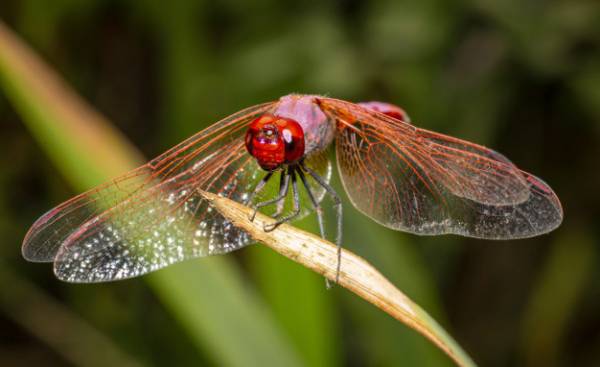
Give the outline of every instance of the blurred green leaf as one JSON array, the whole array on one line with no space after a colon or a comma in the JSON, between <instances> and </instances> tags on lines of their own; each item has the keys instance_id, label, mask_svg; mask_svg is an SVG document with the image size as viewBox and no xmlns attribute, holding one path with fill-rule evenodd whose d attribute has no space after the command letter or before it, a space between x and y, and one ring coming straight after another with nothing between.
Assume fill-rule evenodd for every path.
<instances>
[{"instance_id":1,"label":"blurred green leaf","mask_svg":"<svg viewBox=\"0 0 600 367\"><path fill-rule=\"evenodd\" d=\"M291 344L285 342L289 340L277 326L270 311L249 288L242 279L242 274L224 257L213 257L205 259L194 260L171 267L168 271L154 273L148 276L155 291L177 316L196 341L209 354L213 355L218 365L222 364L230 366L264 366L273 363L277 365L302 365L297 358Z\"/></svg>"},{"instance_id":2,"label":"blurred green leaf","mask_svg":"<svg viewBox=\"0 0 600 367\"><path fill-rule=\"evenodd\" d=\"M258 76L254 73L248 73L247 68L253 65L246 60L230 59L209 52L210 45L207 39L210 35L197 31L197 16L203 16L210 5L200 2L174 1L166 12L156 1L151 4L149 16L158 27L167 50L161 72L164 88L163 112L165 121L170 121L164 127L163 135L170 139L174 133L194 132L207 126L197 123L203 121L217 120L219 112L231 114L231 110L226 111L227 101L231 104L240 90L256 91L256 80L244 80L236 77L243 70L241 74ZM303 361L312 366L335 366L339 351L331 295L325 292L322 279L290 263L281 257L258 248L249 248L245 253L249 254L248 262L267 303L283 332L291 339ZM261 55L257 58L263 67L271 55ZM230 63L240 66L228 73L224 70ZM286 65L280 58L272 57L271 63ZM302 295L301 303L292 293ZM274 72L275 68L268 68L268 72ZM227 6L221 3L213 6ZM296 46L287 42L287 46ZM316 226L312 225L312 230L316 230ZM222 98L223 94L227 95L226 99Z\"/></svg>"},{"instance_id":3,"label":"blurred green leaf","mask_svg":"<svg viewBox=\"0 0 600 367\"><path fill-rule=\"evenodd\" d=\"M418 255L410 245L404 241L405 235L401 235L383 227L353 210L348 213L346 222L349 234L349 246L364 244L374 244L372 246L357 248L356 251L361 253L364 257L379 265L379 270L389 278L395 285L418 303L438 317L441 316L441 307L433 280ZM426 340L397 324L390 324L387 316L352 297L344 297L350 308L351 315L362 331L358 336L367 347L364 351L375 363L383 365L412 365L445 366L452 365L450 361L434 346Z\"/></svg>"},{"instance_id":4,"label":"blurred green leaf","mask_svg":"<svg viewBox=\"0 0 600 367\"><path fill-rule=\"evenodd\" d=\"M9 30L0 22L0 83L27 125L51 158L73 185L81 191L134 167L142 161L139 154L108 122L85 103ZM199 346L203 348L220 364L239 366L283 365L287 366L300 365L298 357L269 314L261 311L263 307L255 294L246 288L233 263L225 258L203 264L188 263L174 266L151 276L153 288L195 338ZM217 312L232 307L225 317ZM242 325L246 333L241 334Z\"/></svg>"},{"instance_id":5,"label":"blurred green leaf","mask_svg":"<svg viewBox=\"0 0 600 367\"><path fill-rule=\"evenodd\" d=\"M337 330L339 316L334 312L333 293L326 291L324 278L261 246L257 246L249 250L251 269L266 299L272 307L275 317L286 330L310 366L334 366L339 364L339 348L341 344ZM315 225L306 225L298 227L314 232Z\"/></svg>"},{"instance_id":6,"label":"blurred green leaf","mask_svg":"<svg viewBox=\"0 0 600 367\"><path fill-rule=\"evenodd\" d=\"M336 272L335 262L339 260L336 245L316 235L286 224L279 226L272 231L264 231L264 226L272 223L276 220L262 213L254 213L253 209L230 199L213 193L203 191L202 195L211 202L214 208L235 225L245 230L252 238L288 258L297 262L319 274L323 274L329 281L339 281L339 285L349 290L388 314L421 334L447 354L459 366L475 366L470 358L454 340L429 314L397 288L373 266L357 255L345 250L341 254L342 263L340 273ZM247 218L255 214L253 221Z\"/></svg>"},{"instance_id":7,"label":"blurred green leaf","mask_svg":"<svg viewBox=\"0 0 600 367\"><path fill-rule=\"evenodd\" d=\"M524 315L522 326L522 348L526 366L558 366L565 351L561 349L561 339L565 337L569 320L574 317L586 285L592 275L594 261L596 256L594 236L583 229L572 229L562 233L556 240L551 251L548 256L536 283Z\"/></svg>"},{"instance_id":8,"label":"blurred green leaf","mask_svg":"<svg viewBox=\"0 0 600 367\"><path fill-rule=\"evenodd\" d=\"M119 349L117 345L69 309L46 294L44 290L15 273L4 262L0 260L0 289L4 290L11 289L10 293L5 291L0 292L0 309L15 322L46 343L67 360L75 365L94 367L112 366L135 367L143 365ZM96 353L99 349L103 353Z\"/></svg>"}]
</instances>

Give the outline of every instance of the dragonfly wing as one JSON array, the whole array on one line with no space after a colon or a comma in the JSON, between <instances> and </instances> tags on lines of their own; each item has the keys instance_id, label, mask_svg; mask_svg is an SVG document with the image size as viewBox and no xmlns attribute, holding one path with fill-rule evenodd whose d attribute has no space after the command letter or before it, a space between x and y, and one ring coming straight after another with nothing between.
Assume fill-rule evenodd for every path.
<instances>
[{"instance_id":1,"label":"dragonfly wing","mask_svg":"<svg viewBox=\"0 0 600 367\"><path fill-rule=\"evenodd\" d=\"M234 226L216 211L198 194L197 189L211 190L240 202L246 193L252 190L253 184L258 181L260 172L253 159L244 154L244 150L238 150L238 154L228 156L226 161L221 162L223 169L212 168L209 172L188 172L130 197L81 226L66 239L60 248L54 262L57 278L73 282L93 282L114 280L138 276L183 260L233 251L250 243L250 239L246 233Z\"/></svg>"},{"instance_id":2,"label":"dragonfly wing","mask_svg":"<svg viewBox=\"0 0 600 367\"><path fill-rule=\"evenodd\" d=\"M544 182L533 176L520 170L501 154L481 146L458 139L424 130L347 102L323 98L318 101L329 116L337 121L338 131L336 145L337 161L343 184L353 204L360 210L382 224L395 229L420 234L436 234L451 233L474 237L497 239L528 237L550 231L560 224L562 217L562 210L555 194Z\"/></svg>"},{"instance_id":3,"label":"dragonfly wing","mask_svg":"<svg viewBox=\"0 0 600 367\"><path fill-rule=\"evenodd\" d=\"M50 210L36 221L29 230L24 240L22 250L23 255L28 261L39 262L53 262L60 247L66 238L81 225L91 219L105 208L111 207L136 191L153 185L152 171L148 165L144 165L114 180L75 197Z\"/></svg>"},{"instance_id":4,"label":"dragonfly wing","mask_svg":"<svg viewBox=\"0 0 600 367\"><path fill-rule=\"evenodd\" d=\"M530 195L526 201L518 204L506 205L488 205L466 200L455 200L449 214L451 218L447 224L445 232L472 237L492 239L503 239L526 238L549 232L559 226L562 221L563 215L561 205L557 197L547 184L540 179L526 172L522 172L529 185Z\"/></svg>"},{"instance_id":5,"label":"dragonfly wing","mask_svg":"<svg viewBox=\"0 0 600 367\"><path fill-rule=\"evenodd\" d=\"M27 259L35 261L54 261L56 274L61 279L74 282L94 282L121 279L140 275L186 259L231 251L250 243L248 235L232 225L210 207L197 193L197 189L214 192L238 201L244 201L263 174L253 158L245 152L244 139L247 125L255 118L272 109L273 103L249 108L227 118L204 130L141 167L113 181L80 195L50 211L33 225L24 241L23 254Z\"/></svg>"}]
</instances>

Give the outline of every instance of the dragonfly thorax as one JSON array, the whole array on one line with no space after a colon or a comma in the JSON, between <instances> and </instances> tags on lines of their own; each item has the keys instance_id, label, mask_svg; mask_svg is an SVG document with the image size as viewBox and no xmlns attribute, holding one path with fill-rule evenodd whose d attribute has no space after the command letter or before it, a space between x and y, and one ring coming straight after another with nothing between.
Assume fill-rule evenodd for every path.
<instances>
[{"instance_id":1,"label":"dragonfly thorax","mask_svg":"<svg viewBox=\"0 0 600 367\"><path fill-rule=\"evenodd\" d=\"M265 114L251 122L245 137L245 144L248 151L257 161L262 168L268 171L274 170L285 164L291 164L296 162L303 157L305 148L304 132L299 123L292 119L269 114Z\"/></svg>"}]
</instances>

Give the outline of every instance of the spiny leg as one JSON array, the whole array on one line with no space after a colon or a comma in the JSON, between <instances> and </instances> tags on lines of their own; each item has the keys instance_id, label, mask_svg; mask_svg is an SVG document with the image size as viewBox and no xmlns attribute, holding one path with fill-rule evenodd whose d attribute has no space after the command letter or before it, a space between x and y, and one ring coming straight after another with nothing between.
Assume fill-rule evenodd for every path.
<instances>
[{"instance_id":1,"label":"spiny leg","mask_svg":"<svg viewBox=\"0 0 600 367\"><path fill-rule=\"evenodd\" d=\"M263 228L264 231L269 232L273 230L278 226L283 223L287 222L299 215L300 211L300 202L297 185L296 177L294 168L290 167L288 172L288 176L291 176L293 196L293 211L288 215L277 219L274 223L266 225Z\"/></svg>"},{"instance_id":2,"label":"spiny leg","mask_svg":"<svg viewBox=\"0 0 600 367\"><path fill-rule=\"evenodd\" d=\"M288 186L284 187L284 177L288 177L286 178L289 179L289 175L287 171L282 171L281 175L280 176L280 188L279 195L283 195L285 191L285 196L287 196L287 194ZM285 200L281 200L277 202L276 212L273 215L274 218L281 216L285 206Z\"/></svg>"},{"instance_id":3,"label":"spiny leg","mask_svg":"<svg viewBox=\"0 0 600 367\"><path fill-rule=\"evenodd\" d=\"M254 198L264 187L268 182L272 176L273 175L273 171L271 171L266 174L256 186L252 193L249 196L244 202L244 205L249 205L247 204L251 203Z\"/></svg>"},{"instance_id":4,"label":"spiny leg","mask_svg":"<svg viewBox=\"0 0 600 367\"><path fill-rule=\"evenodd\" d=\"M281 201L284 201L289 189L290 174L290 172L282 173L282 178L280 181L280 191L278 196L272 199L261 202L253 206L254 211L250 218L251 221L253 221L259 209L266 206L277 203Z\"/></svg>"},{"instance_id":5,"label":"spiny leg","mask_svg":"<svg viewBox=\"0 0 600 367\"><path fill-rule=\"evenodd\" d=\"M325 233L323 217L323 212L321 207L315 198L307 180L301 167L297 172L306 190L308 196L317 214L317 218L321 237L325 239L326 238Z\"/></svg>"},{"instance_id":6,"label":"spiny leg","mask_svg":"<svg viewBox=\"0 0 600 367\"><path fill-rule=\"evenodd\" d=\"M337 254L337 266L335 283L338 283L339 279L339 275L341 267L341 257L342 235L342 203L340 198L336 191L315 172L302 163L301 164L302 168L330 194L334 202L334 206L337 212L337 232L336 236ZM328 287L331 285L327 282Z\"/></svg>"},{"instance_id":7,"label":"spiny leg","mask_svg":"<svg viewBox=\"0 0 600 367\"><path fill-rule=\"evenodd\" d=\"M271 171L266 174L256 186L252 192L244 202L244 205L248 205L252 203L252 201L257 194L261 191L268 182L274 173ZM249 218L252 222L256 214L257 209L253 207L254 208L254 212Z\"/></svg>"}]
</instances>

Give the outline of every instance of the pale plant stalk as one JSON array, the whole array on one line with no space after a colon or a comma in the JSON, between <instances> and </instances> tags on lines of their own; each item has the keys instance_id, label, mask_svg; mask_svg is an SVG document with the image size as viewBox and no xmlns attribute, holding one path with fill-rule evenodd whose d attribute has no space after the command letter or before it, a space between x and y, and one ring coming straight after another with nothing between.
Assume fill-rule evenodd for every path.
<instances>
[{"instance_id":1,"label":"pale plant stalk","mask_svg":"<svg viewBox=\"0 0 600 367\"><path fill-rule=\"evenodd\" d=\"M64 172L68 172L78 185L89 187L108 176L113 176L139 159L137 152L124 142L122 136L114 131L106 120L90 108L13 34L0 21L0 81L32 130ZM339 285L345 287L425 336L453 359L459 366L474 366L473 362L445 331L425 312L401 292L374 268L361 258L344 249L342 255ZM285 256L321 274L331 280L335 281L337 262L337 251L336 246L311 234L284 224L271 233L263 231L264 223L271 223L272 219L259 214L252 223L248 219L251 209L235 202L209 193L203 193L217 209L236 225L242 227L258 241L263 243ZM177 302L178 306L184 306L180 312L187 320L198 320L197 306L212 298L198 297L193 302L185 292L171 292L175 284L167 277L156 275L165 282L156 286L169 298L185 298L187 302ZM204 320L194 322L193 328L201 335L208 333L214 340L214 333L204 331ZM248 320L250 326L258 329L261 322L252 322L258 314L254 314ZM231 333L219 325L219 329L231 344ZM239 295L240 303L252 303L248 297ZM268 354L276 341L270 338L269 349ZM281 345L273 349L283 350ZM202 280L204 276L193 276ZM214 304L221 302L213 299ZM262 329L263 334L269 329ZM93 155L85 154L93 151Z\"/></svg>"},{"instance_id":2,"label":"pale plant stalk","mask_svg":"<svg viewBox=\"0 0 600 367\"><path fill-rule=\"evenodd\" d=\"M475 364L453 339L425 311L398 289L376 269L362 258L343 248L338 284L354 293L415 330L427 338L443 351L460 366L474 366ZM272 218L258 213L252 222L249 218L255 210L234 201L209 192L201 191L202 195L210 202L213 207L236 226L245 230L256 241L262 243L286 257L322 275L334 283L336 279L337 261L337 246L311 233L283 224L272 231L266 232L263 227L274 222Z\"/></svg>"}]
</instances>

